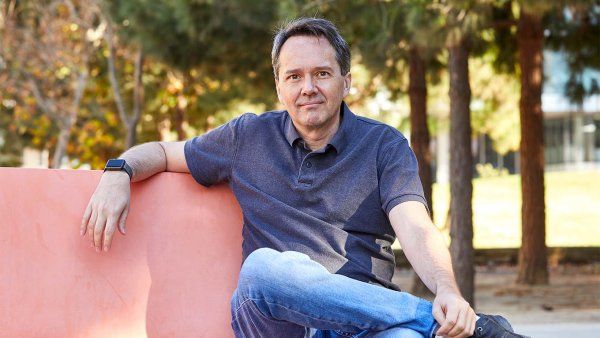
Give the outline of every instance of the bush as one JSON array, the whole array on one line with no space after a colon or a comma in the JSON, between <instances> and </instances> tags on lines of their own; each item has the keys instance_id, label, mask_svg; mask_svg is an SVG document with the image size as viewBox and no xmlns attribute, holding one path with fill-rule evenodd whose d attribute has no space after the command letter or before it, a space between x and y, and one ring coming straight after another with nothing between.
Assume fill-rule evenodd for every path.
<instances>
[{"instance_id":1,"label":"bush","mask_svg":"<svg viewBox=\"0 0 600 338\"><path fill-rule=\"evenodd\" d=\"M486 164L477 164L476 167L476 171L478 175L478 177L484 178L495 177L505 176L509 174L509 173L508 169L504 168L494 168L492 164L488 163L484 163Z\"/></svg>"}]
</instances>

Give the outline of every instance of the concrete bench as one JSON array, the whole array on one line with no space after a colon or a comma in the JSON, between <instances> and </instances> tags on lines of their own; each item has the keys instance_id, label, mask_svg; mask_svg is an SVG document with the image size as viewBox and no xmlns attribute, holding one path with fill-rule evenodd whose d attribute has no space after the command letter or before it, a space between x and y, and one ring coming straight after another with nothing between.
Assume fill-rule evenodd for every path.
<instances>
[{"instance_id":1,"label":"concrete bench","mask_svg":"<svg viewBox=\"0 0 600 338\"><path fill-rule=\"evenodd\" d=\"M88 239L79 236L79 224L85 208L100 178L99 171L0 168L0 337L231 337L229 299L235 287L241 262L241 211L229 188L223 184L206 190L186 174L163 173L132 186L132 202L127 224L127 236L116 234L110 252L96 253Z\"/></svg>"}]
</instances>

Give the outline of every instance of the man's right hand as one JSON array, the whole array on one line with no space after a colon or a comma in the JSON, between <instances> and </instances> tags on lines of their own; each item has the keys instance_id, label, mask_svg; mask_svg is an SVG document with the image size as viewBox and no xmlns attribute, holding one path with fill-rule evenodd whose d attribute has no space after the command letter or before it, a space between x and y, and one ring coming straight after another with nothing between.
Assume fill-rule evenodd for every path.
<instances>
[{"instance_id":1,"label":"man's right hand","mask_svg":"<svg viewBox=\"0 0 600 338\"><path fill-rule=\"evenodd\" d=\"M118 225L119 231L125 236L125 222L128 214L130 202L130 179L127 173L123 171L108 171L103 173L99 183L88 204L83 216L80 228L80 233L82 237L87 233L93 247L98 251L102 250L107 251L110 249L113 235Z\"/></svg>"}]
</instances>

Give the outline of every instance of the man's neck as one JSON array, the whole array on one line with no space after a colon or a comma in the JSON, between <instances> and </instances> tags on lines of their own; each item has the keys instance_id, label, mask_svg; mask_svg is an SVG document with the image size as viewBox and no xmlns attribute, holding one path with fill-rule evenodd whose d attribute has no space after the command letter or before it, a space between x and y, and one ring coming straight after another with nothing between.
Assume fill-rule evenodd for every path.
<instances>
[{"instance_id":1,"label":"man's neck","mask_svg":"<svg viewBox=\"0 0 600 338\"><path fill-rule=\"evenodd\" d=\"M304 129L296 127L296 129L301 138L303 139L307 147L314 151L323 148L333 137L338 130L341 123L339 111L334 120L333 118L327 125L312 129Z\"/></svg>"}]
</instances>

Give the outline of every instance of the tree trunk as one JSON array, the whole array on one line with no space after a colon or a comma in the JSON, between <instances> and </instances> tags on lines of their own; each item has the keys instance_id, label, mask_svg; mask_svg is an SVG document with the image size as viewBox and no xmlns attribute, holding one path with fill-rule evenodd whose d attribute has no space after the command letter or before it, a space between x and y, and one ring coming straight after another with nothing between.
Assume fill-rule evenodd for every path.
<instances>
[{"instance_id":1,"label":"tree trunk","mask_svg":"<svg viewBox=\"0 0 600 338\"><path fill-rule=\"evenodd\" d=\"M541 105L541 99L543 76L543 30L540 16L521 9L517 33L521 74L520 120L521 126L521 139L520 148L521 170L522 212L522 243L519 254L519 271L517 282L525 284L548 284L547 251L545 241L544 165L543 136L543 115Z\"/></svg>"},{"instance_id":2,"label":"tree trunk","mask_svg":"<svg viewBox=\"0 0 600 338\"><path fill-rule=\"evenodd\" d=\"M126 149L128 149L136 145L137 139L136 126L137 128L137 121L132 121L131 123L127 123L126 126L126 141L125 145Z\"/></svg>"},{"instance_id":3,"label":"tree trunk","mask_svg":"<svg viewBox=\"0 0 600 338\"><path fill-rule=\"evenodd\" d=\"M472 209L472 166L473 160L471 146L470 104L471 94L468 65L469 49L469 39L465 36L449 47L450 103L450 145L451 153L450 157L451 221L450 233L451 237L450 249L454 271L458 285L463 297L474 307L474 261L473 238Z\"/></svg>"},{"instance_id":4,"label":"tree trunk","mask_svg":"<svg viewBox=\"0 0 600 338\"><path fill-rule=\"evenodd\" d=\"M185 71L182 77L183 88L182 92L178 98L178 102L174 114L173 121L172 125L177 134L178 140L185 140L187 136L183 127L186 119L186 111L190 98L193 93L192 86L193 82L193 78L189 71Z\"/></svg>"},{"instance_id":5,"label":"tree trunk","mask_svg":"<svg viewBox=\"0 0 600 338\"><path fill-rule=\"evenodd\" d=\"M51 168L57 169L61 167L63 157L65 156L66 150L69 140L71 133L71 126L61 126L60 131L57 142L52 161Z\"/></svg>"},{"instance_id":6,"label":"tree trunk","mask_svg":"<svg viewBox=\"0 0 600 338\"><path fill-rule=\"evenodd\" d=\"M134 65L134 81L132 110L131 115L127 113L124 102L121 95L119 83L117 79L116 62L116 50L114 44L114 35L112 29L111 23L108 23L105 36L109 49L109 54L107 58L108 70L108 76L113 92L114 98L118 113L122 123L126 130L125 149L129 149L135 145L137 140L136 129L140 116L143 103L143 84L142 80L143 58L142 48L140 46L136 53Z\"/></svg>"},{"instance_id":7,"label":"tree trunk","mask_svg":"<svg viewBox=\"0 0 600 338\"><path fill-rule=\"evenodd\" d=\"M141 46L137 51L135 59L134 82L132 115L127 119L127 130L126 147L128 149L136 145L137 141L137 133L136 128L139 121L144 100L144 88L142 80L142 75L144 58Z\"/></svg>"},{"instance_id":8,"label":"tree trunk","mask_svg":"<svg viewBox=\"0 0 600 338\"><path fill-rule=\"evenodd\" d=\"M430 215L433 220L432 193L432 180L430 142L430 135L427 123L427 105L426 66L418 48L414 46L410 48L409 69L409 80L410 118L411 131L410 136L411 146L417 159L419 166L419 173ZM429 293L429 290L416 273L414 273L411 292L416 295L424 295Z\"/></svg>"},{"instance_id":9,"label":"tree trunk","mask_svg":"<svg viewBox=\"0 0 600 338\"><path fill-rule=\"evenodd\" d=\"M419 164L419 174L428 206L430 215L433 220L432 191L432 177L431 162L432 158L430 150L430 135L427 123L427 101L426 72L425 63L417 48L413 47L410 51L409 74L410 123L411 129L410 139L412 148Z\"/></svg>"},{"instance_id":10,"label":"tree trunk","mask_svg":"<svg viewBox=\"0 0 600 338\"><path fill-rule=\"evenodd\" d=\"M60 168L64 156L65 156L72 129L77 120L78 114L85 89L87 83L88 75L87 68L79 73L75 86L74 96L67 116L61 117L59 112L47 110L47 112L57 123L60 127L60 131L51 166L53 168ZM39 99L38 105L44 106L48 106L47 100L44 100L36 85L34 85L35 96ZM49 107L56 107L52 103Z\"/></svg>"},{"instance_id":11,"label":"tree trunk","mask_svg":"<svg viewBox=\"0 0 600 338\"><path fill-rule=\"evenodd\" d=\"M178 141L181 141L187 139L186 134L184 128L183 130L183 125L185 117L185 108L181 107L180 104L177 104L174 114L173 121L173 127L175 130L177 134Z\"/></svg>"}]
</instances>

